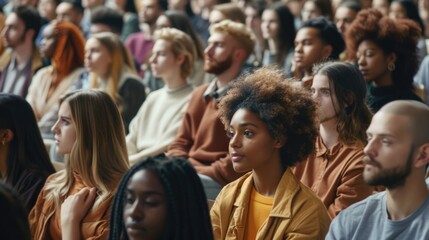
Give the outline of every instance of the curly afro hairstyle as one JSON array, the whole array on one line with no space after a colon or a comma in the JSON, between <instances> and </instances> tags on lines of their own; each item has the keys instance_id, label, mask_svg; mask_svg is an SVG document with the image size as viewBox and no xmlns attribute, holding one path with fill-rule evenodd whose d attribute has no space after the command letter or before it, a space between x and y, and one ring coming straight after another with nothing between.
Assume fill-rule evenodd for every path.
<instances>
[{"instance_id":1,"label":"curly afro hairstyle","mask_svg":"<svg viewBox=\"0 0 429 240\"><path fill-rule=\"evenodd\" d=\"M392 79L395 85L409 89L412 88L413 78L418 69L418 65L417 42L421 35L421 30L417 23L411 20L394 20L384 15L379 11L375 9L368 9L361 11L351 25L346 34L347 54L349 60L355 60L357 50L361 42L368 40L373 42L382 49L385 55L396 54L395 70L392 73Z\"/></svg>"},{"instance_id":2,"label":"curly afro hairstyle","mask_svg":"<svg viewBox=\"0 0 429 240\"><path fill-rule=\"evenodd\" d=\"M284 139L285 143L280 152L282 164L285 168L293 166L297 163L307 158L309 154L315 151L315 140L318 134L318 130L316 126L316 105L307 91L303 89L294 87L290 85L290 81L285 80L280 70L269 67L264 67L257 70L252 74L241 78L233 83L231 88L223 98L219 104L219 116L227 129L231 120L236 111L240 109L245 109L254 113L266 124L271 136L277 139Z\"/></svg>"}]
</instances>

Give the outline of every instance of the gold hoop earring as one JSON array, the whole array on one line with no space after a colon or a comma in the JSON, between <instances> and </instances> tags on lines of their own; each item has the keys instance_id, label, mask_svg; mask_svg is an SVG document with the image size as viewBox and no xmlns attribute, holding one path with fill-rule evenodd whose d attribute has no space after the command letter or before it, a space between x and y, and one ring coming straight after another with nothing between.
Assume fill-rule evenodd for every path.
<instances>
[{"instance_id":1,"label":"gold hoop earring","mask_svg":"<svg viewBox=\"0 0 429 240\"><path fill-rule=\"evenodd\" d=\"M1 144L4 145L5 145L5 139L2 139Z\"/></svg>"},{"instance_id":2,"label":"gold hoop earring","mask_svg":"<svg viewBox=\"0 0 429 240\"><path fill-rule=\"evenodd\" d=\"M392 62L388 64L388 70L391 72L393 72L396 68L395 64Z\"/></svg>"}]
</instances>

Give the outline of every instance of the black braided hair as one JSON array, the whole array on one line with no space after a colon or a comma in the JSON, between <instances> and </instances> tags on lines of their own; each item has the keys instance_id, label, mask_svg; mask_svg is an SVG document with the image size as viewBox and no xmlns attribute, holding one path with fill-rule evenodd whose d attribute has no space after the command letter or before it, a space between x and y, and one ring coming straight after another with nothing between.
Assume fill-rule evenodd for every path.
<instances>
[{"instance_id":1,"label":"black braided hair","mask_svg":"<svg viewBox=\"0 0 429 240\"><path fill-rule=\"evenodd\" d=\"M135 165L125 174L120 183L114 199L110 222L110 240L128 239L123 219L123 213L125 202L125 191L131 177L137 172L143 169L153 171L159 178L164 188L168 206L168 215L167 230L163 239L199 239L213 239L212 230L206 196L201 182L195 170L185 159L179 158L169 158L162 156L150 157L142 161Z\"/></svg>"}]
</instances>

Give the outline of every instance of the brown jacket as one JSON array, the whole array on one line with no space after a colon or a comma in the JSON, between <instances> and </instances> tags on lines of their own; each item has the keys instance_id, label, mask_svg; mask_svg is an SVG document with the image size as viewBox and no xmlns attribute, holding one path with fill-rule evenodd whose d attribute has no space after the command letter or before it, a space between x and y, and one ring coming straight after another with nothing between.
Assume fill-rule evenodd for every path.
<instances>
[{"instance_id":1,"label":"brown jacket","mask_svg":"<svg viewBox=\"0 0 429 240\"><path fill-rule=\"evenodd\" d=\"M54 239L62 239L60 217L61 206L55 209L54 201L45 199L47 193L44 187L39 195L36 204L30 213L29 217L30 227L33 239L37 240ZM111 208L111 204L113 199L113 193L95 209L91 209L81 222L81 239L91 240L100 239L107 239L109 232L109 221ZM76 173L75 178L75 183L67 195L59 200L61 205L65 198L76 193L85 186ZM50 176L46 181L45 185L61 173L61 171Z\"/></svg>"},{"instance_id":2,"label":"brown jacket","mask_svg":"<svg viewBox=\"0 0 429 240\"><path fill-rule=\"evenodd\" d=\"M371 195L374 189L366 184L363 179L363 166L362 159L364 155L362 146L353 145L347 146L341 143L334 145L331 149L327 149L319 136L316 141L316 153L303 162L297 164L293 170L296 178L309 187L318 195L327 208L331 218L334 218L342 210L354 203L362 200Z\"/></svg>"},{"instance_id":3,"label":"brown jacket","mask_svg":"<svg viewBox=\"0 0 429 240\"><path fill-rule=\"evenodd\" d=\"M208 87L208 83L195 89L192 95L186 112L183 118L181 127L178 132L175 139L168 149L168 156L186 157L196 169L198 173L208 176L212 178L221 185L225 185L243 175L238 173L233 170L231 160L228 154L228 149L229 139L227 138L224 126L218 116L218 112L217 101L211 97L204 98L204 93Z\"/></svg>"}]
</instances>

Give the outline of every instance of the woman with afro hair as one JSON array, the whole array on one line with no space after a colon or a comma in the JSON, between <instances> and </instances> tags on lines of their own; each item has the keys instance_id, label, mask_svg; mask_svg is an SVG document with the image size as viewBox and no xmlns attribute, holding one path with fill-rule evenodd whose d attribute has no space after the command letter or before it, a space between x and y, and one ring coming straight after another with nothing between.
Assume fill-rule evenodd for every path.
<instances>
[{"instance_id":1,"label":"woman with afro hair","mask_svg":"<svg viewBox=\"0 0 429 240\"><path fill-rule=\"evenodd\" d=\"M373 9L368 9L360 12L355 20L350 27L346 35L346 39L347 51L349 60L356 61L368 85L368 103L371 109L376 113L383 105L395 100L421 100L414 92L413 81L413 77L417 71L418 67L417 43L421 33L419 26L413 20L394 20Z\"/></svg>"},{"instance_id":2,"label":"woman with afro hair","mask_svg":"<svg viewBox=\"0 0 429 240\"><path fill-rule=\"evenodd\" d=\"M295 164L307 158L315 149L315 140L318 132L315 123L316 105L305 90L292 87L289 82L284 80L281 71L267 68L261 68L243 79L235 82L230 90L220 103L220 117L224 124L230 138L229 149L235 172L248 173L223 188L212 207L211 216L215 239L293 239L297 237L309 239L324 239L329 227L330 220L326 209L322 203L311 190L297 180L290 169Z\"/></svg>"}]
</instances>

